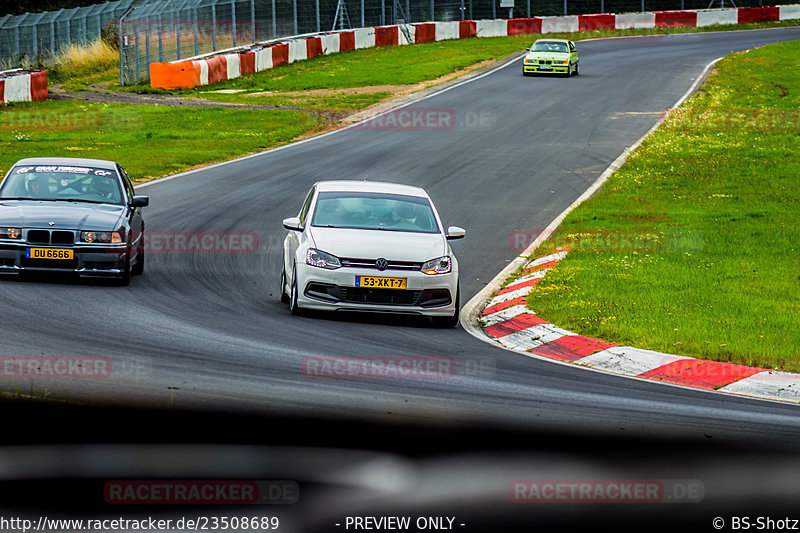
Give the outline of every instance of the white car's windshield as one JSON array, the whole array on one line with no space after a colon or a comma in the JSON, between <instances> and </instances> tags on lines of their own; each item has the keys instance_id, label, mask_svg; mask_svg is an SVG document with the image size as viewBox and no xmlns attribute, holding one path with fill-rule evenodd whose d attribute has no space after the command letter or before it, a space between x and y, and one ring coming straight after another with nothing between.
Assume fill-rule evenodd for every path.
<instances>
[{"instance_id":1,"label":"white car's windshield","mask_svg":"<svg viewBox=\"0 0 800 533\"><path fill-rule=\"evenodd\" d=\"M0 188L0 199L24 199L60 201L58 200L118 204L122 203L122 194L116 172L109 170L85 167L54 166L18 167L12 169Z\"/></svg>"},{"instance_id":2,"label":"white car's windshield","mask_svg":"<svg viewBox=\"0 0 800 533\"><path fill-rule=\"evenodd\" d=\"M538 52L547 52L568 53L568 48L566 44L561 42L536 42L531 49L531 51Z\"/></svg>"},{"instance_id":3,"label":"white car's windshield","mask_svg":"<svg viewBox=\"0 0 800 533\"><path fill-rule=\"evenodd\" d=\"M360 229L398 231L425 233L438 233L439 229L430 203L426 198L394 194L358 192L321 192L318 196L312 220L312 226Z\"/></svg>"}]
</instances>

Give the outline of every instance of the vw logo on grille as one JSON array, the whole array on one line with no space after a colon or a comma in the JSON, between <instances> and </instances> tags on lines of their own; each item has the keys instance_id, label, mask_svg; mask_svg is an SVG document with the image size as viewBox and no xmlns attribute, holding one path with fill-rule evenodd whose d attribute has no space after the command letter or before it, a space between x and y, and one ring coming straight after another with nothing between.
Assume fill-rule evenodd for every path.
<instances>
[{"instance_id":1,"label":"vw logo on grille","mask_svg":"<svg viewBox=\"0 0 800 533\"><path fill-rule=\"evenodd\" d=\"M389 265L387 260L383 258L379 258L378 260L377 258L375 265L378 270L383 271L387 269Z\"/></svg>"}]
</instances>

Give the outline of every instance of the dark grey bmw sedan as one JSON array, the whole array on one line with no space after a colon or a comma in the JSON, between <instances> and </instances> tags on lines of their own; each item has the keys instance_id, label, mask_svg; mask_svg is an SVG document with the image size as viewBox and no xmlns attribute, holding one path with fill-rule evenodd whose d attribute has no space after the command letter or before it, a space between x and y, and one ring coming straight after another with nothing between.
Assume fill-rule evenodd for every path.
<instances>
[{"instance_id":1,"label":"dark grey bmw sedan","mask_svg":"<svg viewBox=\"0 0 800 533\"><path fill-rule=\"evenodd\" d=\"M103 160L67 158L30 158L17 161L0 184L0 274L38 271L71 272L83 276L115 278L120 285L129 285L132 274L143 273L145 252L143 208L149 204L149 197L135 195L131 179L118 163Z\"/></svg>"}]
</instances>

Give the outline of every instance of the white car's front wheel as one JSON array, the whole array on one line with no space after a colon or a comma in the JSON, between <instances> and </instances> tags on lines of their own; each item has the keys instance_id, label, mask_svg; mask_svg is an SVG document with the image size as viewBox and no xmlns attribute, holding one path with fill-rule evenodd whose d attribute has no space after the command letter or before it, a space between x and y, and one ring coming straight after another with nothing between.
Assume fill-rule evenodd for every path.
<instances>
[{"instance_id":1,"label":"white car's front wheel","mask_svg":"<svg viewBox=\"0 0 800 533\"><path fill-rule=\"evenodd\" d=\"M298 294L297 275L296 266L294 266L293 271L291 287L290 291L289 306L290 313L293 315L300 315L300 308L298 302Z\"/></svg>"},{"instance_id":2,"label":"white car's front wheel","mask_svg":"<svg viewBox=\"0 0 800 533\"><path fill-rule=\"evenodd\" d=\"M458 323L459 318L460 302L460 287L457 287L455 302L454 314L451 316L436 317L432 317L433 324L438 327L445 328L451 328L455 327Z\"/></svg>"},{"instance_id":3,"label":"white car's front wheel","mask_svg":"<svg viewBox=\"0 0 800 533\"><path fill-rule=\"evenodd\" d=\"M286 292L286 280L285 269L283 266L281 271L280 292L280 299L281 303L289 303L290 299L289 295Z\"/></svg>"}]
</instances>

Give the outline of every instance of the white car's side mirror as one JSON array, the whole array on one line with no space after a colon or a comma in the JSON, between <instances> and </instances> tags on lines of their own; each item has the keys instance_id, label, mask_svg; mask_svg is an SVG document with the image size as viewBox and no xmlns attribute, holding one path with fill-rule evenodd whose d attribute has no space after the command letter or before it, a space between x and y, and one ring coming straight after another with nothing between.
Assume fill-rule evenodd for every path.
<instances>
[{"instance_id":1,"label":"white car's side mirror","mask_svg":"<svg viewBox=\"0 0 800 533\"><path fill-rule=\"evenodd\" d=\"M283 227L288 230L293 231L302 231L302 226L299 217L291 217L283 220Z\"/></svg>"},{"instance_id":2,"label":"white car's side mirror","mask_svg":"<svg viewBox=\"0 0 800 533\"><path fill-rule=\"evenodd\" d=\"M450 226L447 230L446 236L447 240L452 240L464 238L466 234L466 230L462 228L455 226Z\"/></svg>"}]
</instances>

